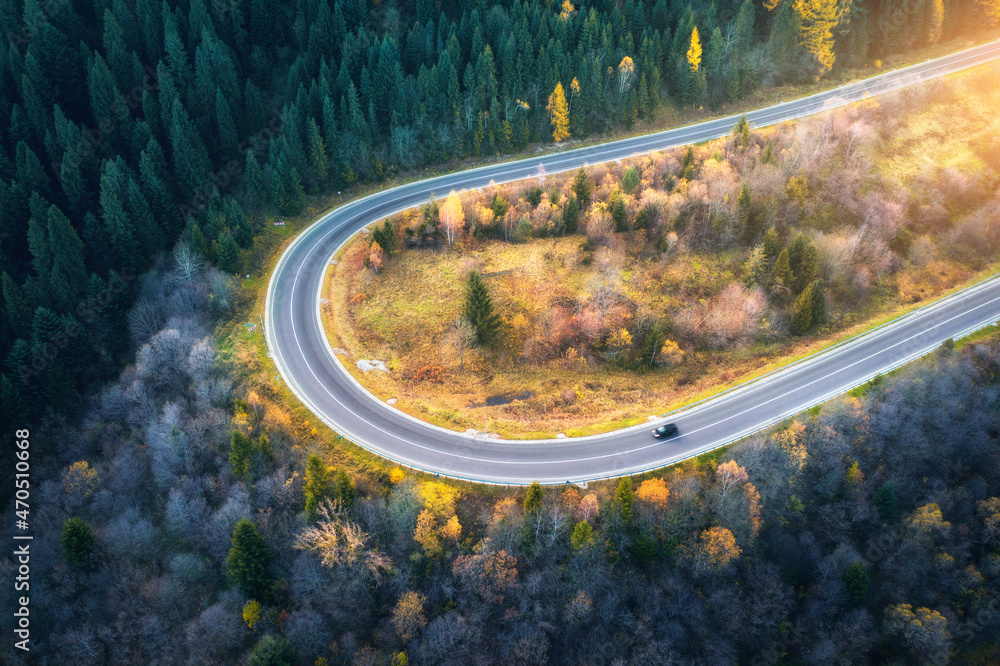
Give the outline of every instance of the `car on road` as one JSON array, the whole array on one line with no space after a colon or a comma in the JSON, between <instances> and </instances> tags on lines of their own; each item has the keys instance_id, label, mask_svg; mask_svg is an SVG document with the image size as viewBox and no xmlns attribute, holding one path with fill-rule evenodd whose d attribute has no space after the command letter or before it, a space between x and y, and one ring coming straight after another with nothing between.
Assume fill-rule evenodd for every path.
<instances>
[{"instance_id":1,"label":"car on road","mask_svg":"<svg viewBox=\"0 0 1000 666\"><path fill-rule=\"evenodd\" d=\"M655 438L661 438L666 439L675 437L680 433L676 425L672 423L668 423L660 426L653 430L652 433Z\"/></svg>"}]
</instances>

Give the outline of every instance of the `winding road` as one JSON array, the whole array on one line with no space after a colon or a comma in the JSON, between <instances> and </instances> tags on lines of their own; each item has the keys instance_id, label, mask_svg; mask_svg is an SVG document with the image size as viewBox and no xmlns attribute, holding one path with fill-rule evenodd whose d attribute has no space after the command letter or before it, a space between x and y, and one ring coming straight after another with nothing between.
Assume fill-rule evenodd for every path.
<instances>
[{"instance_id":1,"label":"winding road","mask_svg":"<svg viewBox=\"0 0 1000 666\"><path fill-rule=\"evenodd\" d=\"M1000 319L1000 277L990 279L910 314L876 330L653 423L588 437L521 441L478 438L424 423L380 401L360 386L333 353L320 323L320 298L324 277L333 256L358 230L383 217L424 203L432 195L531 178L542 168L550 174L728 135L737 118L732 116L648 135L467 170L384 190L331 210L299 235L283 253L270 279L265 306L265 332L270 354L282 376L296 396L329 426L364 448L403 465L444 476L485 483L526 484L536 480L546 484L578 483L647 471L691 457L751 434L933 350L945 339L959 337ZM795 119L1000 58L1000 40L814 95L747 113L753 127ZM681 436L664 442L651 438L650 429L664 420L677 423Z\"/></svg>"}]
</instances>

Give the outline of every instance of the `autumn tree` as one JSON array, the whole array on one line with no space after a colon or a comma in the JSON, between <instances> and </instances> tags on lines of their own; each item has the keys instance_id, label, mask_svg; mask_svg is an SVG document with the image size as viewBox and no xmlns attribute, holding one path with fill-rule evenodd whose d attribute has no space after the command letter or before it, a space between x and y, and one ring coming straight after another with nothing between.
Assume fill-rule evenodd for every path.
<instances>
[{"instance_id":1,"label":"autumn tree","mask_svg":"<svg viewBox=\"0 0 1000 666\"><path fill-rule=\"evenodd\" d=\"M465 317L457 317L449 326L448 341L455 351L458 353L460 361L460 371L464 370L464 359L465 353L477 342L476 329Z\"/></svg>"},{"instance_id":2,"label":"autumn tree","mask_svg":"<svg viewBox=\"0 0 1000 666\"><path fill-rule=\"evenodd\" d=\"M951 650L951 635L948 629L948 620L937 611L922 607L915 610L910 604L904 603L888 607L885 612L885 627L888 632L897 636L900 640L899 646L905 649L914 663L948 663Z\"/></svg>"},{"instance_id":3,"label":"autumn tree","mask_svg":"<svg viewBox=\"0 0 1000 666\"><path fill-rule=\"evenodd\" d=\"M419 543L425 556L433 558L443 554L443 548L437 530L437 522L433 514L429 510L425 509L419 514L414 534L414 540Z\"/></svg>"},{"instance_id":4,"label":"autumn tree","mask_svg":"<svg viewBox=\"0 0 1000 666\"><path fill-rule=\"evenodd\" d=\"M287 638L268 635L262 638L254 647L247 662L247 666L294 666L297 662L298 654Z\"/></svg>"},{"instance_id":5,"label":"autumn tree","mask_svg":"<svg viewBox=\"0 0 1000 666\"><path fill-rule=\"evenodd\" d=\"M460 199L453 189L445 201L440 207L439 215L442 228L444 229L446 238L450 247L461 234L464 228L465 222L464 210Z\"/></svg>"},{"instance_id":6,"label":"autumn tree","mask_svg":"<svg viewBox=\"0 0 1000 666\"><path fill-rule=\"evenodd\" d=\"M496 340L500 327L500 317L494 310L492 299L486 286L478 272L471 271L467 279L463 317L474 327L476 334L476 343L481 346L488 346Z\"/></svg>"},{"instance_id":7,"label":"autumn tree","mask_svg":"<svg viewBox=\"0 0 1000 666\"><path fill-rule=\"evenodd\" d=\"M692 557L693 568L697 573L702 574L723 570L742 554L742 549L737 545L735 537L731 531L723 527L712 527L702 532L693 550Z\"/></svg>"},{"instance_id":8,"label":"autumn tree","mask_svg":"<svg viewBox=\"0 0 1000 666\"><path fill-rule=\"evenodd\" d=\"M795 8L799 15L801 23L800 34L800 42L807 52L813 55L820 67L819 75L821 76L831 69L835 61L834 44L834 31L840 19L837 0L795 0Z\"/></svg>"},{"instance_id":9,"label":"autumn tree","mask_svg":"<svg viewBox=\"0 0 1000 666\"><path fill-rule=\"evenodd\" d=\"M391 621L394 629L402 642L406 643L415 638L427 623L424 607L426 602L426 596L415 591L411 590L403 594L392 610Z\"/></svg>"},{"instance_id":10,"label":"autumn tree","mask_svg":"<svg viewBox=\"0 0 1000 666\"><path fill-rule=\"evenodd\" d=\"M699 99L705 87L705 70L701 67L702 55L702 47L697 26L693 26L690 38L690 45L686 54L687 73L684 98L689 102L694 102Z\"/></svg>"},{"instance_id":11,"label":"autumn tree","mask_svg":"<svg viewBox=\"0 0 1000 666\"><path fill-rule=\"evenodd\" d=\"M569 125L569 112L563 88L561 83L557 83L553 92L550 94L546 108L550 113L550 121L552 128L552 137L555 142L560 142L570 136Z\"/></svg>"}]
</instances>

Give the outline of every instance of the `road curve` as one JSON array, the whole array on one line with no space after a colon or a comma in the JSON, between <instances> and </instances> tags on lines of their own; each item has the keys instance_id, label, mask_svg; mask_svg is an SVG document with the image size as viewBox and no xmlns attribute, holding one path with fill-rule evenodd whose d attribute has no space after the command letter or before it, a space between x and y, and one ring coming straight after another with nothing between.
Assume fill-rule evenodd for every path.
<instances>
[{"instance_id":1,"label":"road curve","mask_svg":"<svg viewBox=\"0 0 1000 666\"><path fill-rule=\"evenodd\" d=\"M424 203L431 196L537 176L540 165L549 174L724 136L737 120L732 116L677 129L437 177L382 191L331 210L299 235L283 253L270 279L265 306L265 332L269 350L281 375L298 398L325 423L364 448L404 465L440 475L484 483L526 484L536 480L548 484L575 483L637 473L676 462L746 436L932 350L948 337L957 337L1000 319L1000 277L988 280L855 339L669 417L679 425L681 436L665 443L651 438L649 423L596 436L547 440L487 440L427 424L386 405L362 388L334 356L320 323L320 296L325 273L335 252L358 230L383 217ZM1000 58L1000 40L801 99L747 113L752 126L762 126L805 116Z\"/></svg>"}]
</instances>

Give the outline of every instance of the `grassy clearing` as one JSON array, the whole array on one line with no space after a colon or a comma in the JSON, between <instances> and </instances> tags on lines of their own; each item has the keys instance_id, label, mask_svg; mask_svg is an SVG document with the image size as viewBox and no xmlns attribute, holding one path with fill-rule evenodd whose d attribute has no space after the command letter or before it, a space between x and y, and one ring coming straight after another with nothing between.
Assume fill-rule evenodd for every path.
<instances>
[{"instance_id":1,"label":"grassy clearing","mask_svg":"<svg viewBox=\"0 0 1000 666\"><path fill-rule=\"evenodd\" d=\"M339 254L340 263L331 269L325 286L327 330L331 345L351 352L341 358L351 373L380 399L398 398L398 408L434 424L451 429L490 431L509 438L553 437L557 432L576 437L639 424L654 416L697 402L851 338L997 272L1000 266L981 256L948 254L942 250L950 241L923 231L929 249L904 261L905 267L878 281L862 302L835 304L827 324L808 336L758 335L753 342L716 349L688 345L683 364L640 374L603 362L608 359L567 353L541 362L521 353L531 330L562 325L552 312L562 302L581 304L591 297L598 274L614 269L617 289L631 301L653 313L686 307L716 298L726 285L741 279L745 250L681 253L664 262L644 247L649 238L638 232L618 234L618 253L587 250L580 235L533 239L520 243L467 239L453 249L403 251L378 274L363 268L368 243L358 239ZM929 176L952 172L964 178L987 166L981 144L989 139L992 119L982 111L995 101L996 91L981 82L995 80L996 67L986 66L952 77L966 86L954 98L940 95L936 87L912 93L919 101L900 111L898 100L866 102L868 117L885 117L890 130L878 153L866 154L879 183L894 183L920 193ZM462 369L448 338L448 324L461 312L464 276L471 268L486 276L498 311L504 314L504 338L498 351L471 353ZM830 222L837 212L809 202L801 214L806 224L828 235L842 232ZM353 366L359 357L385 360L393 372L363 374ZM949 220L965 215L968 204L958 200ZM647 160L640 165L644 179L657 168ZM625 312L619 320L626 327L640 312ZM773 141L780 130L763 130L762 141ZM419 213L405 213L399 224L413 224ZM562 201L557 177L549 198ZM481 209L467 202L467 220Z\"/></svg>"}]
</instances>

